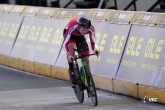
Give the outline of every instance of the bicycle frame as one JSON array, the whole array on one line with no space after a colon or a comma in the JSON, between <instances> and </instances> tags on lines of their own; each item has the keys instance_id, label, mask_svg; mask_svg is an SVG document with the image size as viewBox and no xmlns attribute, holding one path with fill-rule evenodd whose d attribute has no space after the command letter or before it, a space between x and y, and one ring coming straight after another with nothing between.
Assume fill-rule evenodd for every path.
<instances>
[{"instance_id":1,"label":"bicycle frame","mask_svg":"<svg viewBox=\"0 0 165 110\"><path fill-rule=\"evenodd\" d=\"M81 58L82 68L81 78L84 85L87 87L86 75L85 66L87 65L85 59L86 58Z\"/></svg>"},{"instance_id":2,"label":"bicycle frame","mask_svg":"<svg viewBox=\"0 0 165 110\"><path fill-rule=\"evenodd\" d=\"M88 98L91 97L92 101L95 107L96 106L97 106L98 101L97 96L96 90L92 75L90 72L91 71L87 69L89 69L87 66L87 64L85 60L85 57L93 55L97 55L96 54L82 55L80 55L78 51L76 50L78 49L73 49L78 52L78 55L75 55L73 59L72 59L74 63L74 65L76 72L74 72L78 74L78 84L74 86L74 91L76 95L76 96L80 103L82 103L84 100L84 89L88 90L87 91ZM81 63L82 65L81 69L80 69L78 64L77 59L81 59Z\"/></svg>"},{"instance_id":3,"label":"bicycle frame","mask_svg":"<svg viewBox=\"0 0 165 110\"><path fill-rule=\"evenodd\" d=\"M81 57L82 70L81 77L83 85L85 85L86 88L87 86L86 76L87 74L85 70L85 66L87 66L85 59L85 58L86 57L89 56L94 55L96 54L85 55L85 57L84 56L82 56L78 53L77 57L76 55L75 58L77 64L77 59L80 59Z\"/></svg>"}]
</instances>

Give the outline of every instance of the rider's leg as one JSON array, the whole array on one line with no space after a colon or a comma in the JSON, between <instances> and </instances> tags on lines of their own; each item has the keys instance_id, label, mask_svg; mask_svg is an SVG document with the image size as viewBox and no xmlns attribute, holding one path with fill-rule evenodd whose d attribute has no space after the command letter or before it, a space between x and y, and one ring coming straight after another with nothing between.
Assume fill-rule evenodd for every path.
<instances>
[{"instance_id":1,"label":"rider's leg","mask_svg":"<svg viewBox=\"0 0 165 110\"><path fill-rule=\"evenodd\" d=\"M77 37L76 36L72 36L73 39L73 38L76 44L76 47L77 47L78 51L81 55L89 55L90 52L89 52L89 48L86 40L86 41L85 36ZM89 57L86 57L85 60L88 67L89 69L89 71L87 70L88 73L90 71L90 65L89 65ZM74 52L74 51L72 47L72 50L70 50L70 53L72 51ZM73 47L73 46L72 46ZM72 66L73 67L73 66Z\"/></svg>"},{"instance_id":2,"label":"rider's leg","mask_svg":"<svg viewBox=\"0 0 165 110\"><path fill-rule=\"evenodd\" d=\"M89 61L89 57L85 57L85 59L88 69L87 71L89 74L90 70L90 66Z\"/></svg>"},{"instance_id":3,"label":"rider's leg","mask_svg":"<svg viewBox=\"0 0 165 110\"><path fill-rule=\"evenodd\" d=\"M73 84L75 82L76 80L73 70L74 72L73 66L73 62L69 62L68 57L67 58L69 67L69 71L68 71L70 78ZM73 57L74 54L74 50L72 49L76 47L73 37L72 39L73 36L71 36L71 39L73 40L69 40L68 44L67 45ZM64 29L63 32L63 36L66 34L67 30L68 29Z\"/></svg>"},{"instance_id":4,"label":"rider's leg","mask_svg":"<svg viewBox=\"0 0 165 110\"><path fill-rule=\"evenodd\" d=\"M67 58L69 66L69 73L72 83L76 83L76 78L74 73L73 62L69 62L68 57ZM71 42L73 43L68 43L68 45L67 45L70 51L72 56L74 56L75 53L73 49L76 47L75 43Z\"/></svg>"},{"instance_id":5,"label":"rider's leg","mask_svg":"<svg viewBox=\"0 0 165 110\"><path fill-rule=\"evenodd\" d=\"M90 54L88 45L86 40L84 36L82 36L80 40L78 40L80 41L76 43L78 44L76 44L81 55L89 55ZM85 57L85 59L87 66L89 70L86 71L89 72L90 70L89 57Z\"/></svg>"}]
</instances>

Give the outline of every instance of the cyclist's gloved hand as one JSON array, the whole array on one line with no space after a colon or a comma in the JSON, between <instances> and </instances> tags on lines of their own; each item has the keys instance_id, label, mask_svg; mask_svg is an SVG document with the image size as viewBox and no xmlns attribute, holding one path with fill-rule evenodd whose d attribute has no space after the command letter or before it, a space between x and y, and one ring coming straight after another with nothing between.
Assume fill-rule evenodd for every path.
<instances>
[{"instance_id":1,"label":"cyclist's gloved hand","mask_svg":"<svg viewBox=\"0 0 165 110\"><path fill-rule=\"evenodd\" d=\"M68 53L67 56L68 61L71 63L72 63L74 58L71 54L72 53Z\"/></svg>"},{"instance_id":2,"label":"cyclist's gloved hand","mask_svg":"<svg viewBox=\"0 0 165 110\"><path fill-rule=\"evenodd\" d=\"M97 56L99 55L100 51L97 49L95 49L94 52Z\"/></svg>"}]
</instances>

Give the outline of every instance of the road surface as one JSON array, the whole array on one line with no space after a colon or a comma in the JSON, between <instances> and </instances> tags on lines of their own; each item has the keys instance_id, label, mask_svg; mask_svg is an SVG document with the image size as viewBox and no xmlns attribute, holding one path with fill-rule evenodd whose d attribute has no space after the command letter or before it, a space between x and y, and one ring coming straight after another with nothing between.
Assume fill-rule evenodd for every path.
<instances>
[{"instance_id":1,"label":"road surface","mask_svg":"<svg viewBox=\"0 0 165 110\"><path fill-rule=\"evenodd\" d=\"M161 104L151 103L143 103L139 100L135 99L134 98L121 95L119 95L104 91L100 90L97 90L98 96L98 106L94 107L91 101L91 99L87 98L86 92L85 94L85 98L84 103L80 104L77 100L72 88L70 82L64 81L33 74L10 68L4 66L0 66L0 110L165 110L165 105Z\"/></svg>"}]
</instances>

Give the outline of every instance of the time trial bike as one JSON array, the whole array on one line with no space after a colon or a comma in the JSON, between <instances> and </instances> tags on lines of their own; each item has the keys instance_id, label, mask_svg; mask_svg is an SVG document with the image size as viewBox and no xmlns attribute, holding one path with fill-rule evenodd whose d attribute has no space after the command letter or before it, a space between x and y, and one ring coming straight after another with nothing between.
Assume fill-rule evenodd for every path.
<instances>
[{"instance_id":1,"label":"time trial bike","mask_svg":"<svg viewBox=\"0 0 165 110\"><path fill-rule=\"evenodd\" d=\"M85 57L95 55L97 54L81 55L80 55L77 49L74 49L74 52L75 50L78 54L79 55L75 55L73 59L72 58L73 62L74 73L75 75L77 80L75 81L77 81L76 84L73 84L72 87L74 90L75 94L77 98L80 103L83 103L84 99L84 90L88 91L87 92L88 98L91 98L92 102L93 102L94 106L97 106L98 102L97 94L94 81L91 73L90 70L87 65L85 59ZM78 63L77 59L81 59L81 67L80 69Z\"/></svg>"}]
</instances>

